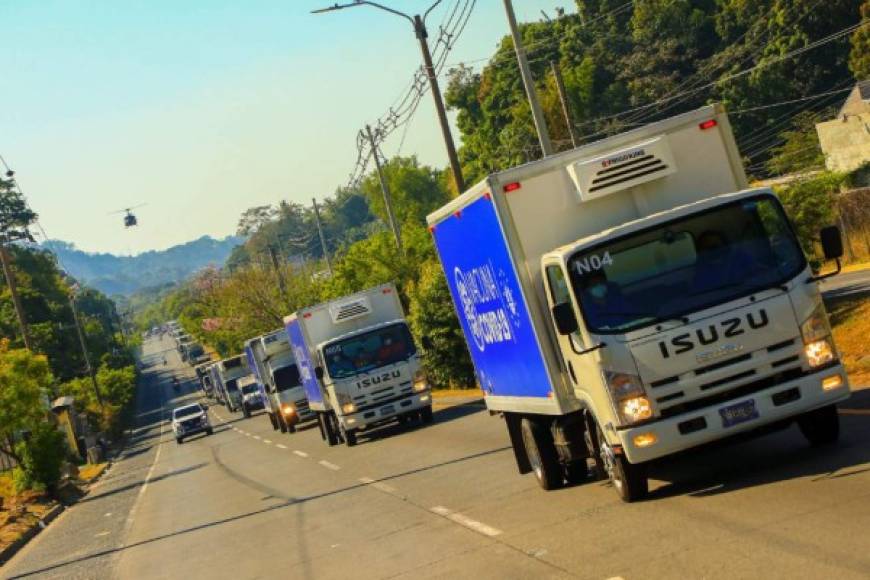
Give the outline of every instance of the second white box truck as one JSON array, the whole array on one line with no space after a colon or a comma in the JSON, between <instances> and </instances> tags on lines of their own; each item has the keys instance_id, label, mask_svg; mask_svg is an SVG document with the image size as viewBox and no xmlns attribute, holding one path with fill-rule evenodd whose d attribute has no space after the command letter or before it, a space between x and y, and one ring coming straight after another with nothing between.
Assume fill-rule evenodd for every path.
<instances>
[{"instance_id":1,"label":"second white box truck","mask_svg":"<svg viewBox=\"0 0 870 580\"><path fill-rule=\"evenodd\" d=\"M402 422L416 417L424 423L432 422L432 401L428 382L422 367L422 360L410 332L395 286L386 284L329 302L302 309L285 318L285 326L299 369L310 407L316 413L322 436L330 446L343 441L349 446L355 445L359 431L394 420Z\"/></svg>"}]
</instances>

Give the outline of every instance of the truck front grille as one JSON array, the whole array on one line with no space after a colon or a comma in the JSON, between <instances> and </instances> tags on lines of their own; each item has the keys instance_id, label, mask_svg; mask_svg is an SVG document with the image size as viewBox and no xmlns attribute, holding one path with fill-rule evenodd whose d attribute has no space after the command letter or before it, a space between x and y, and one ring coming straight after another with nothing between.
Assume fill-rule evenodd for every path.
<instances>
[{"instance_id":1,"label":"truck front grille","mask_svg":"<svg viewBox=\"0 0 870 580\"><path fill-rule=\"evenodd\" d=\"M737 398L801 376L800 340L790 339L747 353L691 370L678 376L665 377L648 383L650 393L654 398L660 417L670 417L711 405Z\"/></svg>"}]
</instances>

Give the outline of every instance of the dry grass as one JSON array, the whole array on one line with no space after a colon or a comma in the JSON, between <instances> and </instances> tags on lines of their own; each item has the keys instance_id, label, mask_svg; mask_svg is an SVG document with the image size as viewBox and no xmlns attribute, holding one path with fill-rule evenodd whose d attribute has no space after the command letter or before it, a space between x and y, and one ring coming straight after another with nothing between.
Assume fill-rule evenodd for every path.
<instances>
[{"instance_id":1,"label":"dry grass","mask_svg":"<svg viewBox=\"0 0 870 580\"><path fill-rule=\"evenodd\" d=\"M15 494L11 476L11 472L0 473L0 523L0 550L16 540L24 533L38 522L40 518L52 508L54 504L43 493L27 492L20 494Z\"/></svg>"},{"instance_id":2,"label":"dry grass","mask_svg":"<svg viewBox=\"0 0 870 580\"><path fill-rule=\"evenodd\" d=\"M831 321L833 328L835 343L840 352L853 387L870 385L870 298L864 297L837 300L828 306Z\"/></svg>"},{"instance_id":3,"label":"dry grass","mask_svg":"<svg viewBox=\"0 0 870 580\"><path fill-rule=\"evenodd\" d=\"M108 463L98 463L100 464L87 465L79 469L78 475L78 479L86 483L89 483L101 475L108 467Z\"/></svg>"}]
</instances>

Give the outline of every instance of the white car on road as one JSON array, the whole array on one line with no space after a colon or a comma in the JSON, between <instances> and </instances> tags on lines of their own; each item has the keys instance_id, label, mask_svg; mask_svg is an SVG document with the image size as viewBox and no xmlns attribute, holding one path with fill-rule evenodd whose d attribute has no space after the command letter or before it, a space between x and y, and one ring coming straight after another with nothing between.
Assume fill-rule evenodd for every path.
<instances>
[{"instance_id":1,"label":"white car on road","mask_svg":"<svg viewBox=\"0 0 870 580\"><path fill-rule=\"evenodd\" d=\"M213 434L213 429L211 425L205 408L198 403L194 403L180 407L174 409L172 413L172 427L176 440L178 444L182 443L184 438L197 433L206 432L208 436Z\"/></svg>"}]
</instances>

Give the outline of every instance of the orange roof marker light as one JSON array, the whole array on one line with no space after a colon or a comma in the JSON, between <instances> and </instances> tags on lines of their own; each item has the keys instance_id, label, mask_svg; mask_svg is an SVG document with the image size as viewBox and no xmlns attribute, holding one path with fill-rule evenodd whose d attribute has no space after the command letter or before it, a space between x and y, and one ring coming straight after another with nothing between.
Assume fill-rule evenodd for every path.
<instances>
[{"instance_id":1,"label":"orange roof marker light","mask_svg":"<svg viewBox=\"0 0 870 580\"><path fill-rule=\"evenodd\" d=\"M521 182L512 182L503 186L503 191L506 193L518 190L522 187L520 183Z\"/></svg>"}]
</instances>

